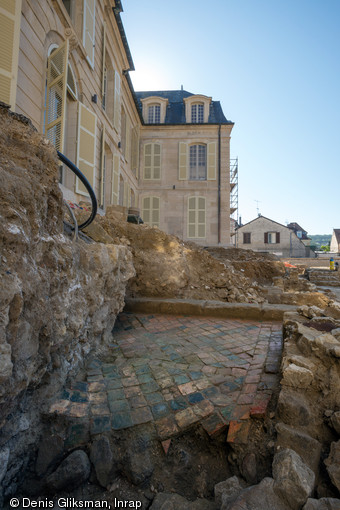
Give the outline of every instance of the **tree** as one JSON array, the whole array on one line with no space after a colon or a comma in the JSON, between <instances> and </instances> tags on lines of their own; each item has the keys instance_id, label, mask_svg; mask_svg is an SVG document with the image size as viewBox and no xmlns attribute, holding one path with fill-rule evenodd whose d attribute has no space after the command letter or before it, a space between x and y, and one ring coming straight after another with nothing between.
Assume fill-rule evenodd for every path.
<instances>
[{"instance_id":1,"label":"tree","mask_svg":"<svg viewBox=\"0 0 340 510\"><path fill-rule=\"evenodd\" d=\"M328 252L330 251L330 244L326 244L328 245L322 245L320 248L321 251Z\"/></svg>"}]
</instances>

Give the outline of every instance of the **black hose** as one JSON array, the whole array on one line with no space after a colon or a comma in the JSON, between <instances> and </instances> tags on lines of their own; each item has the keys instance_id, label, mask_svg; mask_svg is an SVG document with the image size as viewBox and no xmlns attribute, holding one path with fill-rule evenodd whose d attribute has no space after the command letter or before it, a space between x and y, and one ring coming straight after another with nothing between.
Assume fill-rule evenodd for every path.
<instances>
[{"instance_id":1,"label":"black hose","mask_svg":"<svg viewBox=\"0 0 340 510\"><path fill-rule=\"evenodd\" d=\"M64 155L61 152L57 151L58 156L61 161L70 168L81 181L86 188L90 196L92 204L92 211L90 216L85 222L78 226L78 229L82 229L81 230L91 224L95 217L97 213L97 200L94 192L90 184L87 179L79 169L76 165L75 165Z\"/></svg>"}]
</instances>

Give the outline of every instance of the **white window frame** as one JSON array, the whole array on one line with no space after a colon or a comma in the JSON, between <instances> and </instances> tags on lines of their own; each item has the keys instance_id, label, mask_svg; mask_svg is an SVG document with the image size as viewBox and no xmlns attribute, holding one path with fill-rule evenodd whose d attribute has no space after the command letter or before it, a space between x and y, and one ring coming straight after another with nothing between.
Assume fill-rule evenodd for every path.
<instances>
[{"instance_id":1,"label":"white window frame","mask_svg":"<svg viewBox=\"0 0 340 510\"><path fill-rule=\"evenodd\" d=\"M207 181L207 145L199 143L197 144L193 144L189 146L189 181ZM204 160L204 165L202 164Z\"/></svg>"},{"instance_id":2,"label":"white window frame","mask_svg":"<svg viewBox=\"0 0 340 510\"><path fill-rule=\"evenodd\" d=\"M160 124L161 116L161 105L159 104L153 104L148 106L148 124Z\"/></svg>"},{"instance_id":3,"label":"white window frame","mask_svg":"<svg viewBox=\"0 0 340 510\"><path fill-rule=\"evenodd\" d=\"M204 103L195 103L191 105L191 122L194 123L204 123Z\"/></svg>"}]
</instances>

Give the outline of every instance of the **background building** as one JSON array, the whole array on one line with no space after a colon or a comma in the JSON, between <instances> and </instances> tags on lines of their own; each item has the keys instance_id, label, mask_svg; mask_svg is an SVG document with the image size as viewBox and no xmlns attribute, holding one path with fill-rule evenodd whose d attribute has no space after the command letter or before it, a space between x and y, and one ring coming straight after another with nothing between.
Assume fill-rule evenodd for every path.
<instances>
[{"instance_id":1,"label":"background building","mask_svg":"<svg viewBox=\"0 0 340 510\"><path fill-rule=\"evenodd\" d=\"M0 100L11 105L13 110L30 118L37 129L42 133L83 172L95 190L100 208L104 211L108 205L139 208L144 221L165 231L207 246L230 244L230 192L234 185L230 186L230 134L234 124L225 118L220 103L207 96L197 95L184 91L134 92L129 73L134 67L120 15L122 8L120 0L4 0L0 2L0 31L5 35L0 60ZM86 189L68 169L60 167L60 184L66 199L76 202L87 199Z\"/></svg>"},{"instance_id":2,"label":"background building","mask_svg":"<svg viewBox=\"0 0 340 510\"><path fill-rule=\"evenodd\" d=\"M263 216L260 216L242 226L238 230L238 247L244 249L250 249L259 252L265 252L272 253L281 257L310 257L310 249L303 242L293 229L285 226L281 224ZM313 251L311 256L315 257Z\"/></svg>"}]
</instances>

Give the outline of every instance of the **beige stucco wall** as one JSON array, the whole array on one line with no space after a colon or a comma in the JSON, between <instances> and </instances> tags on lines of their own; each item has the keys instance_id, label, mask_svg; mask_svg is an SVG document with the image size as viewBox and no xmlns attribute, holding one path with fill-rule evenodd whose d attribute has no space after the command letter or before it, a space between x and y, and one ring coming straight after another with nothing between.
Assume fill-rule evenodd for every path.
<instances>
[{"instance_id":1,"label":"beige stucco wall","mask_svg":"<svg viewBox=\"0 0 340 510\"><path fill-rule=\"evenodd\" d=\"M330 252L337 253L340 251L339 249L339 245L336 238L334 230L333 232L330 244Z\"/></svg>"},{"instance_id":2,"label":"beige stucco wall","mask_svg":"<svg viewBox=\"0 0 340 510\"><path fill-rule=\"evenodd\" d=\"M287 257L291 256L296 257L307 257L306 248L293 231L282 225L264 217L259 217L238 229L238 247L244 249L250 249L256 251L262 251L276 254L281 257ZM264 243L264 232L280 232L280 243L276 244L272 244ZM243 233L251 233L251 244L243 243Z\"/></svg>"}]
</instances>

